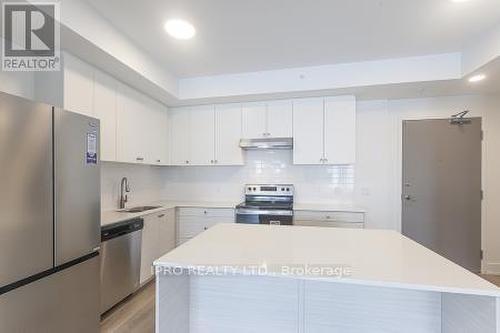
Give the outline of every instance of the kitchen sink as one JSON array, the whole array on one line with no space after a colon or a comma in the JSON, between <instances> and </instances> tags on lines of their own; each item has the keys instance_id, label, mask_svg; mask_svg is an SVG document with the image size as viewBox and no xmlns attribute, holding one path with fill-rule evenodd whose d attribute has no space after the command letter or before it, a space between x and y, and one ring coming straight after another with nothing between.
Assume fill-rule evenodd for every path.
<instances>
[{"instance_id":1,"label":"kitchen sink","mask_svg":"<svg viewBox=\"0 0 500 333\"><path fill-rule=\"evenodd\" d=\"M137 207L133 207L128 209L120 210L120 212L129 213L137 213L142 212L159 208L161 208L161 206L139 206Z\"/></svg>"}]
</instances>

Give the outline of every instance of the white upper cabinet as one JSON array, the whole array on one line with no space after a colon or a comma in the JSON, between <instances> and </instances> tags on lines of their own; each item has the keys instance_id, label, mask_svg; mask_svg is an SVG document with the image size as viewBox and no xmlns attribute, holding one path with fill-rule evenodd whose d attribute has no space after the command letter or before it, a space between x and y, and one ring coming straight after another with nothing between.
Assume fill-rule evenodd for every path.
<instances>
[{"instance_id":1,"label":"white upper cabinet","mask_svg":"<svg viewBox=\"0 0 500 333\"><path fill-rule=\"evenodd\" d=\"M117 160L121 162L134 163L150 163L152 159L149 151L148 142L148 132L146 108L142 96L132 88L123 84L119 84L117 99L117 104L118 108L117 115Z\"/></svg>"},{"instance_id":2,"label":"white upper cabinet","mask_svg":"<svg viewBox=\"0 0 500 333\"><path fill-rule=\"evenodd\" d=\"M168 164L168 125L167 110L164 105L130 87L75 57L65 53L64 62L64 109L100 119L101 145L101 161L111 161L164 165Z\"/></svg>"},{"instance_id":3,"label":"white upper cabinet","mask_svg":"<svg viewBox=\"0 0 500 333\"><path fill-rule=\"evenodd\" d=\"M242 105L243 119L243 138L262 138L267 136L267 108L266 103L257 102L259 103L246 103Z\"/></svg>"},{"instance_id":4,"label":"white upper cabinet","mask_svg":"<svg viewBox=\"0 0 500 333\"><path fill-rule=\"evenodd\" d=\"M292 101L286 100L250 103L246 103L242 105L243 117L243 138L258 138L281 137L292 137Z\"/></svg>"},{"instance_id":5,"label":"white upper cabinet","mask_svg":"<svg viewBox=\"0 0 500 333\"><path fill-rule=\"evenodd\" d=\"M171 138L170 153L172 165L196 165L200 166L219 165L242 165L243 161L242 152L239 146L242 130L242 113L240 104L225 104L227 105L209 106L200 106L171 109L169 112L169 119Z\"/></svg>"},{"instance_id":6,"label":"white upper cabinet","mask_svg":"<svg viewBox=\"0 0 500 333\"><path fill-rule=\"evenodd\" d=\"M277 101L272 101L267 103L267 137L292 137L292 127L293 129L292 121L293 117L292 106L292 101L288 100L281 100Z\"/></svg>"},{"instance_id":7,"label":"white upper cabinet","mask_svg":"<svg viewBox=\"0 0 500 333\"><path fill-rule=\"evenodd\" d=\"M215 144L215 118L213 105L208 106L199 106L191 108L190 129L189 133L190 135L189 164L193 165L209 165L214 164Z\"/></svg>"},{"instance_id":8,"label":"white upper cabinet","mask_svg":"<svg viewBox=\"0 0 500 333\"><path fill-rule=\"evenodd\" d=\"M116 161L117 157L116 145L117 131L116 133L117 111L117 98L116 94L117 84L116 80L100 71L96 70L94 73L94 96L93 109L96 118L100 119L100 130L101 136L100 140L101 144L101 160L108 161Z\"/></svg>"},{"instance_id":9,"label":"white upper cabinet","mask_svg":"<svg viewBox=\"0 0 500 333\"><path fill-rule=\"evenodd\" d=\"M155 165L166 165L168 162L168 151L167 147L168 143L167 132L168 134L167 112L166 107L131 88L123 84L119 84L117 99L117 160L121 162L150 164Z\"/></svg>"},{"instance_id":10,"label":"white upper cabinet","mask_svg":"<svg viewBox=\"0 0 500 333\"><path fill-rule=\"evenodd\" d=\"M173 165L184 165L189 164L190 134L190 108L186 107L182 108L169 109L169 128L170 138L169 143L170 163Z\"/></svg>"},{"instance_id":11,"label":"white upper cabinet","mask_svg":"<svg viewBox=\"0 0 500 333\"><path fill-rule=\"evenodd\" d=\"M355 160L356 107L355 96L340 96L336 97L303 99L294 101L293 106L293 126L294 148L294 164L353 164Z\"/></svg>"},{"instance_id":12,"label":"white upper cabinet","mask_svg":"<svg viewBox=\"0 0 500 333\"><path fill-rule=\"evenodd\" d=\"M294 147L293 152L294 164L322 164L324 157L323 153L324 139L323 133L324 127L324 102L323 98L311 98L309 99L298 99L293 102L293 129Z\"/></svg>"},{"instance_id":13,"label":"white upper cabinet","mask_svg":"<svg viewBox=\"0 0 500 333\"><path fill-rule=\"evenodd\" d=\"M73 56L66 53L64 57L64 109L89 116L94 116L93 106L94 82L93 75L94 71L93 67Z\"/></svg>"},{"instance_id":14,"label":"white upper cabinet","mask_svg":"<svg viewBox=\"0 0 500 333\"><path fill-rule=\"evenodd\" d=\"M215 163L219 165L244 165L242 149L239 146L239 142L242 135L242 113L241 104L226 104L224 105L216 105L215 109L216 125L216 137L215 144L216 150L215 159Z\"/></svg>"},{"instance_id":15,"label":"white upper cabinet","mask_svg":"<svg viewBox=\"0 0 500 333\"><path fill-rule=\"evenodd\" d=\"M148 135L149 149L149 153L151 157L151 164L158 165L167 165L169 161L168 160L168 127L167 108L163 105L153 100L149 99L147 102L147 116L146 114L148 132L143 134Z\"/></svg>"},{"instance_id":16,"label":"white upper cabinet","mask_svg":"<svg viewBox=\"0 0 500 333\"><path fill-rule=\"evenodd\" d=\"M354 96L340 96L338 97L329 97L325 99L325 141L324 156L326 164L355 164L356 128L356 102Z\"/></svg>"}]
</instances>

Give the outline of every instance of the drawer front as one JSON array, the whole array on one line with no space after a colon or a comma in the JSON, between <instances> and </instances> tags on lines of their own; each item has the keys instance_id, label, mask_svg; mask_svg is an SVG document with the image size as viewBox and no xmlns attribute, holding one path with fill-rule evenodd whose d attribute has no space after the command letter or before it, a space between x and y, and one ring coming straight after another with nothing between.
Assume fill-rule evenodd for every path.
<instances>
[{"instance_id":1,"label":"drawer front","mask_svg":"<svg viewBox=\"0 0 500 333\"><path fill-rule=\"evenodd\" d=\"M222 223L234 223L234 216L228 217L206 217L184 216L179 216L177 227L178 231L178 238L191 238L197 235L211 227L217 224Z\"/></svg>"},{"instance_id":2,"label":"drawer front","mask_svg":"<svg viewBox=\"0 0 500 333\"><path fill-rule=\"evenodd\" d=\"M349 228L360 229L364 228L364 223L350 222L339 222L317 221L302 221L298 220L300 221L295 221L294 224L298 226L308 226L323 227L344 228Z\"/></svg>"},{"instance_id":3,"label":"drawer front","mask_svg":"<svg viewBox=\"0 0 500 333\"><path fill-rule=\"evenodd\" d=\"M317 211L295 211L294 214L294 219L297 221L321 221L336 222L359 223L364 223L364 213L352 212L339 212Z\"/></svg>"},{"instance_id":4,"label":"drawer front","mask_svg":"<svg viewBox=\"0 0 500 333\"><path fill-rule=\"evenodd\" d=\"M222 208L179 208L178 212L179 216L183 216L214 217L234 217L234 209Z\"/></svg>"},{"instance_id":5,"label":"drawer front","mask_svg":"<svg viewBox=\"0 0 500 333\"><path fill-rule=\"evenodd\" d=\"M178 234L178 238L191 238L197 235L205 230L205 223L197 217L183 217L179 217L177 226Z\"/></svg>"}]
</instances>

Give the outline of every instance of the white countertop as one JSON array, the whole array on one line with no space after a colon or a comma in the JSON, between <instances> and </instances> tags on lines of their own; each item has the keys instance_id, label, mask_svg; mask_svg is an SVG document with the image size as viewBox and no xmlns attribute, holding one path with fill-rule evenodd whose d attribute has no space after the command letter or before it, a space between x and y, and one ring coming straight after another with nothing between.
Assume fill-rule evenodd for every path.
<instances>
[{"instance_id":1,"label":"white countertop","mask_svg":"<svg viewBox=\"0 0 500 333\"><path fill-rule=\"evenodd\" d=\"M127 220L134 218L156 213L167 209L176 208L188 208L192 207L209 208L234 208L242 201L232 202L228 201L224 202L194 201L181 201L159 200L160 201L150 202L143 204L136 204L131 206L162 206L160 208L137 213L131 213L119 211L118 209L105 211L101 212L101 226L103 226ZM311 203L294 203L294 211L327 211L350 212L366 212L363 209L348 205L345 205L322 203L315 204Z\"/></svg>"},{"instance_id":2,"label":"white countertop","mask_svg":"<svg viewBox=\"0 0 500 333\"><path fill-rule=\"evenodd\" d=\"M180 207L183 208L197 207L210 208L226 208L228 209L233 208L239 203L231 202L210 202L188 201L158 201L154 202L149 202L145 204L141 204L133 205L133 207L138 206L160 206L160 208L155 209L137 213L131 213L115 210L103 211L101 214L101 226L103 226L127 220L138 217L156 213L169 209Z\"/></svg>"},{"instance_id":3,"label":"white countertop","mask_svg":"<svg viewBox=\"0 0 500 333\"><path fill-rule=\"evenodd\" d=\"M500 289L483 279L409 239L394 231L306 227L229 224L218 224L155 261L156 266L201 269L230 266L240 273L249 274L243 268L251 266L267 267L266 275L304 279L320 279L324 281L421 290L493 296L500 297ZM284 275L281 268L282 265L324 265L328 266L343 265L350 268L351 274L342 278L308 275Z\"/></svg>"}]
</instances>

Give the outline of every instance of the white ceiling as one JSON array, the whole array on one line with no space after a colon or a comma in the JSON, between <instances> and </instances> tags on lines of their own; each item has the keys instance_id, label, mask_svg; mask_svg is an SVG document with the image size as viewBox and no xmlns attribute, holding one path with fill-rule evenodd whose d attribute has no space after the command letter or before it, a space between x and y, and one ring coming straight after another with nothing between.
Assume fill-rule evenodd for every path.
<instances>
[{"instance_id":1,"label":"white ceiling","mask_svg":"<svg viewBox=\"0 0 500 333\"><path fill-rule=\"evenodd\" d=\"M468 2L456 3L446 0L139 0L86 0L122 32L164 65L179 78L339 63L461 51L464 44L471 41L483 32L500 23L500 0L472 0ZM197 36L191 41L177 41L168 36L163 29L163 22L169 18L184 18L193 23L197 29Z\"/></svg>"}]
</instances>

